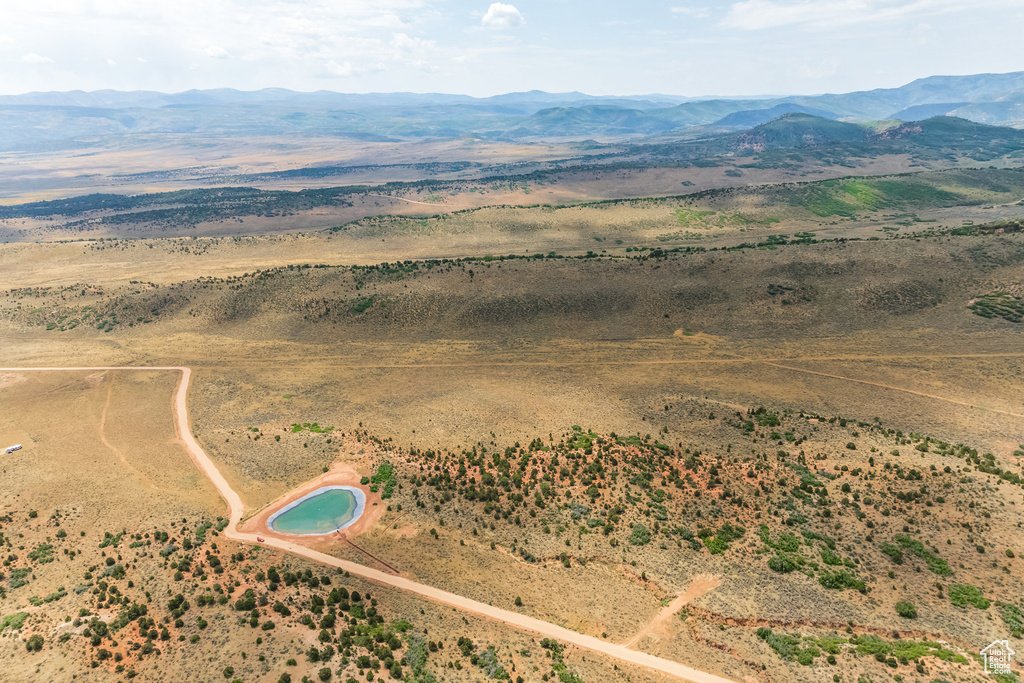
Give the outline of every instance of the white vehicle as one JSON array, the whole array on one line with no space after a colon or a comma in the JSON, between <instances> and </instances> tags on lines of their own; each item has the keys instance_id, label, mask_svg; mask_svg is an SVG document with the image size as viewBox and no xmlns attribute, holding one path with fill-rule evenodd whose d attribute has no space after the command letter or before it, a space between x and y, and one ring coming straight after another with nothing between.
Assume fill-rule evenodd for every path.
<instances>
[{"instance_id":1,"label":"white vehicle","mask_svg":"<svg viewBox=\"0 0 1024 683\"><path fill-rule=\"evenodd\" d=\"M10 446L5 449L5 454L9 454L21 449L24 447L20 444L15 444L17 445Z\"/></svg>"}]
</instances>

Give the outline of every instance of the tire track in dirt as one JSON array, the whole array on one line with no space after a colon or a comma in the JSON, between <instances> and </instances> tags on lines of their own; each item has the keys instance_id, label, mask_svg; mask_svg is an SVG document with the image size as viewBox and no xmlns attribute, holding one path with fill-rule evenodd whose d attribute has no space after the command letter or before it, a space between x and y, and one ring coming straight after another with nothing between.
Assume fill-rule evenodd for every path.
<instances>
[{"instance_id":1,"label":"tire track in dirt","mask_svg":"<svg viewBox=\"0 0 1024 683\"><path fill-rule=\"evenodd\" d=\"M1020 414L993 408L984 407L953 399L886 384L804 369L787 366L767 361L761 361L766 365L781 369L845 381L906 393L922 397L954 404L973 409L1000 414L1015 418L1024 419L1024 414Z\"/></svg>"},{"instance_id":2,"label":"tire track in dirt","mask_svg":"<svg viewBox=\"0 0 1024 683\"><path fill-rule=\"evenodd\" d=\"M379 194L368 194L363 195L367 197L374 197L383 198L405 202L411 204L429 206L436 208L445 208L447 205L443 203L434 203L418 201L396 196Z\"/></svg>"},{"instance_id":3,"label":"tire track in dirt","mask_svg":"<svg viewBox=\"0 0 1024 683\"><path fill-rule=\"evenodd\" d=\"M119 458L123 465L133 473L148 487L155 490L160 490L147 475L130 463L122 451L111 444L106 437L105 430L106 420L112 397L113 389L113 382L111 379L107 384L106 399L101 414L98 430L99 438L104 445Z\"/></svg>"}]
</instances>

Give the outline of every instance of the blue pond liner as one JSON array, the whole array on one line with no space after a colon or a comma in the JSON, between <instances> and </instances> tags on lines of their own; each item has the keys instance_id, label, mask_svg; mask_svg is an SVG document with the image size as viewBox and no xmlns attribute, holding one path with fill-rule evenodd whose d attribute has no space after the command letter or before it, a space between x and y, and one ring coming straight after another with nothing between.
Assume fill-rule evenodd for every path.
<instances>
[{"instance_id":1,"label":"blue pond liner","mask_svg":"<svg viewBox=\"0 0 1024 683\"><path fill-rule=\"evenodd\" d=\"M327 535L350 526L359 519L365 509L365 494L361 489L350 486L328 486L322 487L283 507L272 514L268 520L268 525L274 532L295 535Z\"/></svg>"}]
</instances>

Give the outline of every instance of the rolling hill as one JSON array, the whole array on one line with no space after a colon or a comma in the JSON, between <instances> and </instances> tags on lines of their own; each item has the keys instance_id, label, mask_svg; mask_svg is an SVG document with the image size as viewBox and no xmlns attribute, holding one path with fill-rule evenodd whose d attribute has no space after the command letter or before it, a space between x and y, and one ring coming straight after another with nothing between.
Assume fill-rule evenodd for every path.
<instances>
[{"instance_id":1,"label":"rolling hill","mask_svg":"<svg viewBox=\"0 0 1024 683\"><path fill-rule=\"evenodd\" d=\"M767 123L774 119L787 114L803 114L830 119L837 118L833 113L822 109L817 109L791 103L782 103L769 108L734 112L714 122L713 126L744 129Z\"/></svg>"}]
</instances>

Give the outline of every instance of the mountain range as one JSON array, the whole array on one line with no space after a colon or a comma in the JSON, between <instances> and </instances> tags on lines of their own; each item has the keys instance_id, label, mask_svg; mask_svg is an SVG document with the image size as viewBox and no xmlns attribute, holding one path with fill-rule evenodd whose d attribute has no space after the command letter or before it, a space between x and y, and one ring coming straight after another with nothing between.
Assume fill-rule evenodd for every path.
<instances>
[{"instance_id":1,"label":"mountain range","mask_svg":"<svg viewBox=\"0 0 1024 683\"><path fill-rule=\"evenodd\" d=\"M885 120L917 121L939 116L952 116L989 125L1024 127L1024 72L962 76L932 76L895 88L835 94L747 98L690 98L660 94L620 97L592 96L581 93L520 92L482 98L449 94L383 93L349 94L326 91L303 93L277 88L246 92L229 89L195 90L174 94L146 91L45 92L0 96L0 149L27 150L74 146L104 138L170 134L237 136L264 135L298 135L380 140L474 137L504 140L525 140L550 138L603 139L742 131L787 114L802 114L851 123Z\"/></svg>"}]
</instances>

